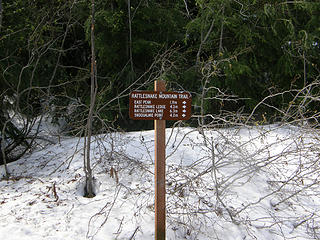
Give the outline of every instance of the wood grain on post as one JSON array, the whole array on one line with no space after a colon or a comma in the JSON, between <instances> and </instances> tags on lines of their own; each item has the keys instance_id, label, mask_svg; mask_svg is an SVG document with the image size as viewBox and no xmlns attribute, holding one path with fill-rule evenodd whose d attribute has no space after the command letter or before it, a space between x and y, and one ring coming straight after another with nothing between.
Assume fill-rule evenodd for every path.
<instances>
[{"instance_id":1,"label":"wood grain on post","mask_svg":"<svg viewBox=\"0 0 320 240\"><path fill-rule=\"evenodd\" d=\"M166 212L165 195L166 191L165 186L165 120L154 120L155 130L155 240L165 240L166 234ZM157 80L159 81L155 81L155 91L166 91L165 81L161 80Z\"/></svg>"}]
</instances>

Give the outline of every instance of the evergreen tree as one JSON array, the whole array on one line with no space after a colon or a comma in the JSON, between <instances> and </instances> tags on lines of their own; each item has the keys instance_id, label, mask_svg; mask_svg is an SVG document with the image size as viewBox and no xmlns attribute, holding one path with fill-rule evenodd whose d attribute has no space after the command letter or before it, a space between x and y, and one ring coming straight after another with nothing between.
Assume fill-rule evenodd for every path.
<instances>
[{"instance_id":1,"label":"evergreen tree","mask_svg":"<svg viewBox=\"0 0 320 240\"><path fill-rule=\"evenodd\" d=\"M208 96L217 94L215 87L227 90L231 93L248 99L244 101L248 113L256 104L269 94L302 87L316 79L319 73L317 69L319 62L319 46L318 41L319 37L319 3L314 1L292 1L288 2L278 1L197 1L198 15L187 24L186 43L193 55L192 59L196 59L196 64L202 63L198 69L200 73L204 66L210 65L212 74L208 85L213 87ZM283 96L283 99L274 98L271 104L278 107L288 104L289 96ZM207 111L214 112L223 104L216 101L208 105ZM230 109L236 109L240 105L232 105Z\"/></svg>"}]
</instances>

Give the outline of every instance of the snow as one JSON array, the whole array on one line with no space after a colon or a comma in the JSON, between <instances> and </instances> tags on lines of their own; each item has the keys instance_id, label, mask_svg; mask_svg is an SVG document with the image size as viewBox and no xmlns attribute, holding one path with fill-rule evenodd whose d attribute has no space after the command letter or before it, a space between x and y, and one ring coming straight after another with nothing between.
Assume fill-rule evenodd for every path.
<instances>
[{"instance_id":1,"label":"snow","mask_svg":"<svg viewBox=\"0 0 320 240\"><path fill-rule=\"evenodd\" d=\"M274 125L251 127L247 126L213 129L206 129L202 132L193 128L182 128L166 129L167 142L166 146L167 216L167 239L263 239L320 239L319 157L320 143L318 130L289 125ZM18 161L8 165L11 175L10 180L5 180L3 166L0 171L0 239L13 240L43 240L90 239L94 240L119 239L154 239L154 131L146 131L97 135L92 142L92 163L95 180L96 198L83 198L84 181L83 162L83 150L84 140L80 138L62 137L58 139L49 124L43 124L43 137L36 149ZM50 140L53 144L43 141L44 137Z\"/></svg>"}]
</instances>

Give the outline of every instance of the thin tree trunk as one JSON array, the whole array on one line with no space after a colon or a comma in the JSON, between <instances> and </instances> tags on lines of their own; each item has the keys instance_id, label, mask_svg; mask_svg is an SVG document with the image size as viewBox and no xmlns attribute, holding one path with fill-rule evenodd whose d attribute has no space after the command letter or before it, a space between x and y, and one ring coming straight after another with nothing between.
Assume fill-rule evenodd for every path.
<instances>
[{"instance_id":1,"label":"thin tree trunk","mask_svg":"<svg viewBox=\"0 0 320 240\"><path fill-rule=\"evenodd\" d=\"M223 39L224 23L224 14L225 8L223 5L222 14L223 18L221 24L220 36L219 47L219 53L220 55L223 51Z\"/></svg>"},{"instance_id":2,"label":"thin tree trunk","mask_svg":"<svg viewBox=\"0 0 320 240\"><path fill-rule=\"evenodd\" d=\"M91 165L90 155L91 143L92 129L92 125L93 115L96 97L97 91L97 73L95 55L95 47L94 40L95 42L94 34L95 18L94 20L95 14L95 4L94 0L91 1L92 6L91 11L92 11L91 28L91 52L92 56L91 61L91 85L90 102L90 106L87 123L87 127L86 146L85 163L84 170L85 168L86 180L86 197L87 197L91 198L95 196L93 188L93 177Z\"/></svg>"},{"instance_id":3,"label":"thin tree trunk","mask_svg":"<svg viewBox=\"0 0 320 240\"><path fill-rule=\"evenodd\" d=\"M187 12L187 16L190 17L190 14L186 0L183 0L185 5L185 8Z\"/></svg>"},{"instance_id":4,"label":"thin tree trunk","mask_svg":"<svg viewBox=\"0 0 320 240\"><path fill-rule=\"evenodd\" d=\"M303 51L303 60L304 74L304 86L305 88L307 84L307 80L306 65L306 60L305 51Z\"/></svg>"},{"instance_id":5,"label":"thin tree trunk","mask_svg":"<svg viewBox=\"0 0 320 240\"><path fill-rule=\"evenodd\" d=\"M2 17L3 13L2 4L2 0L0 0L0 31L1 33L2 23Z\"/></svg>"},{"instance_id":6,"label":"thin tree trunk","mask_svg":"<svg viewBox=\"0 0 320 240\"><path fill-rule=\"evenodd\" d=\"M196 64L197 66L200 62L200 57L202 50L203 45L205 44L213 29L214 24L215 20L213 19L209 28L209 29L206 34L204 38L203 39L203 34L204 34L202 30L201 35L201 40L200 44L196 57Z\"/></svg>"},{"instance_id":7,"label":"thin tree trunk","mask_svg":"<svg viewBox=\"0 0 320 240\"><path fill-rule=\"evenodd\" d=\"M6 128L7 122L5 122L3 128L1 130L2 135L1 136L1 141L0 146L2 157L3 164L5 169L6 178L9 179L10 173L9 175L9 170L8 170L6 157L5 150L5 135L4 133Z\"/></svg>"},{"instance_id":8,"label":"thin tree trunk","mask_svg":"<svg viewBox=\"0 0 320 240\"><path fill-rule=\"evenodd\" d=\"M132 73L134 69L133 68L132 48L132 35L131 18L131 4L130 0L127 0L128 10L128 17L129 33L129 59Z\"/></svg>"}]
</instances>

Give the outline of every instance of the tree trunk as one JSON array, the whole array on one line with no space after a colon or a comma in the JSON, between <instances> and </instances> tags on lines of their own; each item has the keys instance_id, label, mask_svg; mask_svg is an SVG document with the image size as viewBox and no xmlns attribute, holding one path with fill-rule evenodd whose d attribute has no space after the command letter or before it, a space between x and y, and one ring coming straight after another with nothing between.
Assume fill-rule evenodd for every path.
<instances>
[{"instance_id":1,"label":"tree trunk","mask_svg":"<svg viewBox=\"0 0 320 240\"><path fill-rule=\"evenodd\" d=\"M2 4L2 0L0 0L0 31L1 33L2 23L2 17L3 13Z\"/></svg>"},{"instance_id":2,"label":"tree trunk","mask_svg":"<svg viewBox=\"0 0 320 240\"><path fill-rule=\"evenodd\" d=\"M131 4L130 0L127 0L128 10L128 17L129 33L129 59L131 68L131 72L133 72L134 68L133 70L133 66L132 49L132 32L131 19L132 21L131 16Z\"/></svg>"},{"instance_id":3,"label":"tree trunk","mask_svg":"<svg viewBox=\"0 0 320 240\"><path fill-rule=\"evenodd\" d=\"M95 18L94 20L95 14L95 4L94 0L91 1L92 6L91 11L92 9L91 30L91 55L92 53L91 62L91 87L90 102L90 106L87 123L87 129L86 134L87 132L86 141L86 153L84 157L85 158L84 165L85 172L86 176L86 181L85 196L91 198L95 196L94 190L93 187L93 177L91 165L90 154L91 145L92 127L93 114L94 110L95 102L97 91L97 73L95 55L94 34Z\"/></svg>"}]
</instances>

